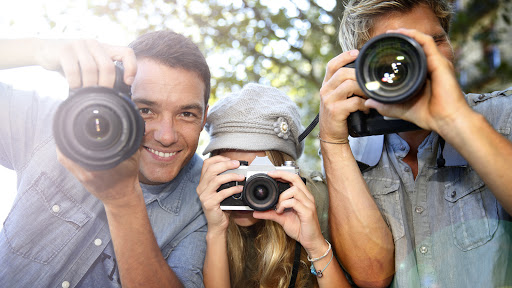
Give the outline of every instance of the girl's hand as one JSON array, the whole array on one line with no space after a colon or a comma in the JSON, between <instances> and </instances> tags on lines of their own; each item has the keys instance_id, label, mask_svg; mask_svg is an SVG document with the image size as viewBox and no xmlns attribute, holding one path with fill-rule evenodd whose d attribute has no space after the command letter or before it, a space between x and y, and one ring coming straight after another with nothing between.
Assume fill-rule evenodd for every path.
<instances>
[{"instance_id":1,"label":"girl's hand","mask_svg":"<svg viewBox=\"0 0 512 288\"><path fill-rule=\"evenodd\" d=\"M228 188L217 192L217 189L223 184L233 181L242 181L245 179L243 175L239 175L234 173L219 175L225 171L238 168L240 165L239 161L229 159L229 158L221 156L214 156L204 161L200 180L196 190L202 205L203 210L207 219L208 225L208 233L224 233L228 227L229 219L228 212L224 212L220 207L220 203L226 198L238 193L242 192L243 186L240 185Z\"/></svg>"},{"instance_id":2,"label":"girl's hand","mask_svg":"<svg viewBox=\"0 0 512 288\"><path fill-rule=\"evenodd\" d=\"M255 211L253 214L254 218L270 220L277 222L283 227L287 235L300 242L311 257L315 257L319 256L326 251L328 245L323 238L317 215L314 197L309 191L299 175L287 172L275 170L268 172L268 175L275 179L290 183L291 187L281 194L275 210L261 211Z\"/></svg>"}]
</instances>

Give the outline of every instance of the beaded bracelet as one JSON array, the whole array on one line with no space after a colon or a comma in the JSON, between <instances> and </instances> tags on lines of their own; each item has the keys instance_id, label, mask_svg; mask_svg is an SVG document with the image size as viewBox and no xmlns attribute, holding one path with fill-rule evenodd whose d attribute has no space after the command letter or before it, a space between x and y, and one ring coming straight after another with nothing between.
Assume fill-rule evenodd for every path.
<instances>
[{"instance_id":1,"label":"beaded bracelet","mask_svg":"<svg viewBox=\"0 0 512 288\"><path fill-rule=\"evenodd\" d=\"M323 273L327 267L328 267L331 262L333 258L334 253L332 253L329 261L326 265L322 270L315 270L315 268L312 261L310 268L311 272L311 273L319 278L323 277Z\"/></svg>"},{"instance_id":2,"label":"beaded bracelet","mask_svg":"<svg viewBox=\"0 0 512 288\"><path fill-rule=\"evenodd\" d=\"M325 240L328 244L328 248L326 252L321 256L320 257L311 259L309 256L308 254L307 256L307 260L311 262L315 262L322 259L327 256L327 255L332 248L331 243L325 239Z\"/></svg>"},{"instance_id":3,"label":"beaded bracelet","mask_svg":"<svg viewBox=\"0 0 512 288\"><path fill-rule=\"evenodd\" d=\"M349 142L348 138L339 140L340 141L327 141L321 138L319 133L317 136L317 137L320 141L325 143L332 144L348 144Z\"/></svg>"}]
</instances>

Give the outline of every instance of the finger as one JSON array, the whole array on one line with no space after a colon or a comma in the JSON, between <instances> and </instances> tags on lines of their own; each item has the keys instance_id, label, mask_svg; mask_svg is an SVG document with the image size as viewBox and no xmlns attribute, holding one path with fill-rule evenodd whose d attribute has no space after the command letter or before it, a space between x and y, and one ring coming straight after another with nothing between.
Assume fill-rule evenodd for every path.
<instances>
[{"instance_id":1,"label":"finger","mask_svg":"<svg viewBox=\"0 0 512 288\"><path fill-rule=\"evenodd\" d=\"M347 79L334 88L331 92L327 94L322 96L321 102L323 107L328 107L334 103L340 101L348 99L353 97L366 98L364 93L355 79L355 74L353 79Z\"/></svg>"},{"instance_id":2,"label":"finger","mask_svg":"<svg viewBox=\"0 0 512 288\"><path fill-rule=\"evenodd\" d=\"M428 72L431 73L436 69L441 68L435 63L440 63L437 61L449 62L440 52L432 36L423 33L413 29L406 29L402 28L400 29L387 31L387 33L400 33L408 36L412 38L418 42L422 47L427 59Z\"/></svg>"},{"instance_id":3,"label":"finger","mask_svg":"<svg viewBox=\"0 0 512 288\"><path fill-rule=\"evenodd\" d=\"M300 202L308 206L314 205L314 197L305 187L304 191L296 186L291 186L290 188L282 192L279 196L279 198L278 203L282 201L284 201L288 199L294 198Z\"/></svg>"},{"instance_id":4,"label":"finger","mask_svg":"<svg viewBox=\"0 0 512 288\"><path fill-rule=\"evenodd\" d=\"M87 47L85 40L82 40L73 42L73 48L77 56L79 63L81 71L82 86L85 87L94 86L98 86L98 70L95 59L92 56Z\"/></svg>"},{"instance_id":5,"label":"finger","mask_svg":"<svg viewBox=\"0 0 512 288\"><path fill-rule=\"evenodd\" d=\"M243 186L235 186L227 189L222 190L218 192L214 191L213 193L204 193L201 195L199 197L202 203L206 203L208 202L209 207L215 206L219 206L221 202L225 199L242 192L243 188Z\"/></svg>"},{"instance_id":6,"label":"finger","mask_svg":"<svg viewBox=\"0 0 512 288\"><path fill-rule=\"evenodd\" d=\"M112 60L119 61L123 62L124 72L124 80L127 85L131 85L135 76L137 68L137 63L135 54L132 48L119 46L106 46L107 53Z\"/></svg>"},{"instance_id":7,"label":"finger","mask_svg":"<svg viewBox=\"0 0 512 288\"><path fill-rule=\"evenodd\" d=\"M326 74L323 82L325 83L330 80L331 77L341 68L347 64L355 60L356 59L359 52L358 50L350 50L352 51L345 52L340 54L332 59L328 62L326 70Z\"/></svg>"},{"instance_id":8,"label":"finger","mask_svg":"<svg viewBox=\"0 0 512 288\"><path fill-rule=\"evenodd\" d=\"M82 86L81 73L78 59L71 45L69 45L62 50L62 54L60 58L60 65L68 84L71 89L77 88Z\"/></svg>"},{"instance_id":9,"label":"finger","mask_svg":"<svg viewBox=\"0 0 512 288\"><path fill-rule=\"evenodd\" d=\"M293 209L297 214L299 218L302 221L310 219L313 214L312 212L307 212L312 210L313 209L309 208L295 198L290 198L278 203L276 206L275 213L280 214L284 213L286 209Z\"/></svg>"},{"instance_id":10,"label":"finger","mask_svg":"<svg viewBox=\"0 0 512 288\"><path fill-rule=\"evenodd\" d=\"M266 211L254 211L253 213L253 217L257 219L268 220L274 221L282 226L283 226L284 222L283 215L281 214L277 214L276 211L272 210L268 210Z\"/></svg>"},{"instance_id":11,"label":"finger","mask_svg":"<svg viewBox=\"0 0 512 288\"><path fill-rule=\"evenodd\" d=\"M380 114L388 117L399 118L403 117L402 115L408 110L405 105L406 105L406 102L402 103L394 104L385 104L377 101L373 99L370 99L366 100L364 105L369 108L372 108L377 110Z\"/></svg>"},{"instance_id":12,"label":"finger","mask_svg":"<svg viewBox=\"0 0 512 288\"><path fill-rule=\"evenodd\" d=\"M114 63L105 50L98 41L94 40L86 40L87 47L95 61L97 65L98 69L98 86L108 87L112 88L114 85L116 75L115 74L115 67Z\"/></svg>"},{"instance_id":13,"label":"finger","mask_svg":"<svg viewBox=\"0 0 512 288\"><path fill-rule=\"evenodd\" d=\"M283 180L283 182L287 182L291 184L294 187L301 190L305 193L311 195L308 190L304 182L300 176L296 174L284 171L277 170L273 170L266 173L270 176L275 179L279 180Z\"/></svg>"},{"instance_id":14,"label":"finger","mask_svg":"<svg viewBox=\"0 0 512 288\"><path fill-rule=\"evenodd\" d=\"M235 160L230 160L232 159L222 156L218 155L204 160L202 170L203 175L207 170L218 169L222 169L222 166L219 166L216 164L220 163L225 162L225 167L228 167L224 171L238 168L240 165L239 161ZM221 173L220 171L216 174ZM216 167L213 166L218 166Z\"/></svg>"}]
</instances>

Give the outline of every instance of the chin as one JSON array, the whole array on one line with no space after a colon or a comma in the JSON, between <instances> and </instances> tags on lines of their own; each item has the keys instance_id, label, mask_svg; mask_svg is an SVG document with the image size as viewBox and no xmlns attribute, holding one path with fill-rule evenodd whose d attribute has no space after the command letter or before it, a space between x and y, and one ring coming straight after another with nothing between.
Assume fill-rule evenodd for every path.
<instances>
[{"instance_id":1,"label":"chin","mask_svg":"<svg viewBox=\"0 0 512 288\"><path fill-rule=\"evenodd\" d=\"M248 227L253 225L261 221L261 219L257 219L253 217L252 216L253 211L247 211L243 212L237 211L231 211L231 216L236 225L243 227Z\"/></svg>"}]
</instances>

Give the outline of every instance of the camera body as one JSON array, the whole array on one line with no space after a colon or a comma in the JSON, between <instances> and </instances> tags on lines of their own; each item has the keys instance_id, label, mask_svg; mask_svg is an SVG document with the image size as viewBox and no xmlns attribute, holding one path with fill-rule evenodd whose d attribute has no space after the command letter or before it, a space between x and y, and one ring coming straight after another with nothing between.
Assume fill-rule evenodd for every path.
<instances>
[{"instance_id":1,"label":"camera body","mask_svg":"<svg viewBox=\"0 0 512 288\"><path fill-rule=\"evenodd\" d=\"M399 103L415 97L424 86L426 81L427 71L426 57L421 45L411 38L405 35L397 33L389 33L379 35L371 39L361 48L360 53L355 62L349 63L345 67L356 69L356 80L366 96L383 103ZM349 134L353 137L358 137L394 133L421 129L414 124L403 120L383 116L374 109L370 109L370 114L365 114L359 111L353 113L347 118Z\"/></svg>"},{"instance_id":2,"label":"camera body","mask_svg":"<svg viewBox=\"0 0 512 288\"><path fill-rule=\"evenodd\" d=\"M277 203L281 193L290 188L290 184L276 180L267 175L267 172L274 170L286 171L290 173L299 174L299 168L295 166L295 161L286 161L283 166L274 166L266 156L264 157L256 157L254 161L249 165L244 161L240 161L241 165L239 168L226 171L220 174L226 174L233 173L245 176L245 180L241 182L232 181L221 185L217 191L240 185L243 185L243 191L227 198L222 201L220 205L222 210L248 210L265 211L273 208Z\"/></svg>"},{"instance_id":3,"label":"camera body","mask_svg":"<svg viewBox=\"0 0 512 288\"><path fill-rule=\"evenodd\" d=\"M70 95L57 109L53 122L53 132L56 143L60 151L68 158L89 170L103 170L110 169L132 156L140 147L144 134L145 124L136 106L131 100L131 87L125 84L123 80L123 68L116 64L116 78L114 88L98 87L87 87L70 90Z\"/></svg>"}]
</instances>

